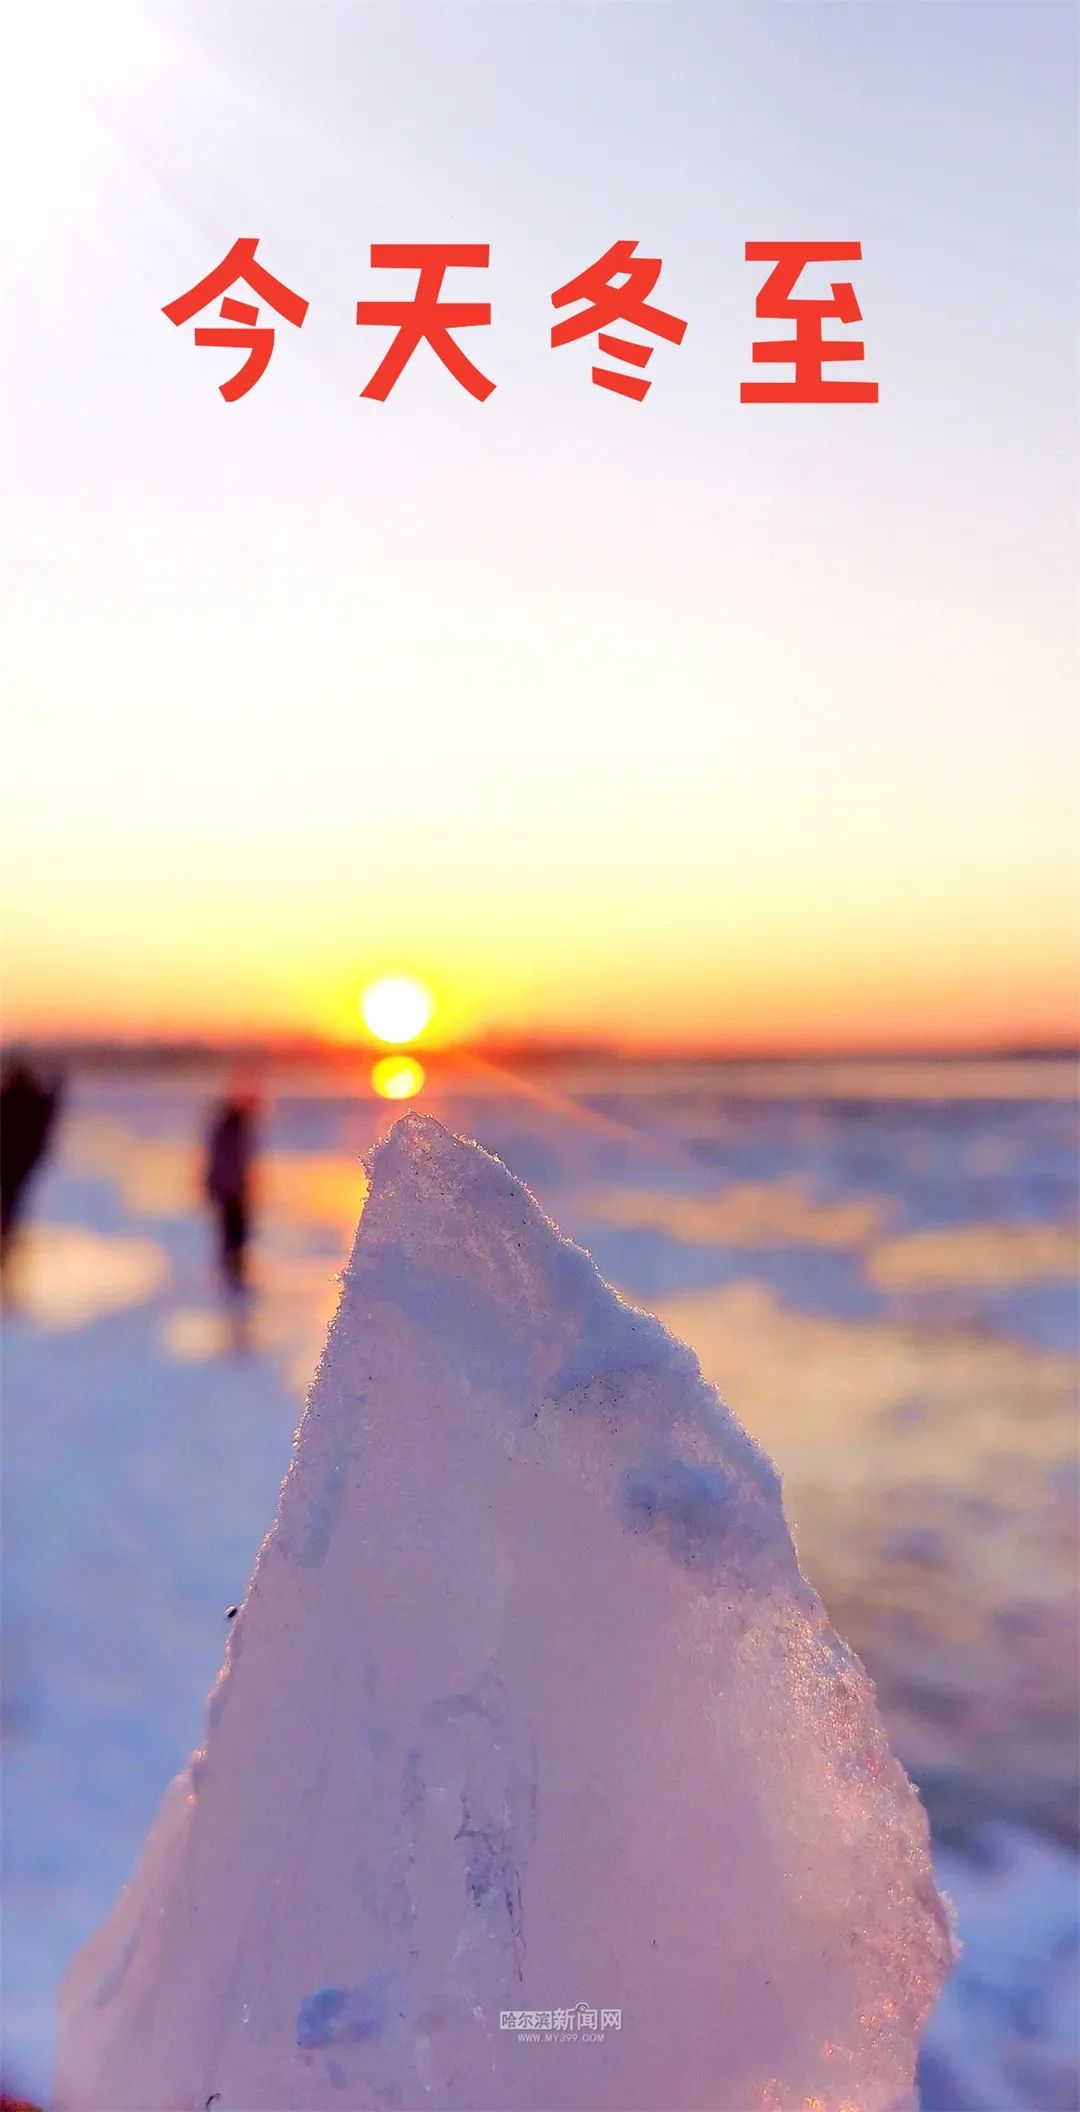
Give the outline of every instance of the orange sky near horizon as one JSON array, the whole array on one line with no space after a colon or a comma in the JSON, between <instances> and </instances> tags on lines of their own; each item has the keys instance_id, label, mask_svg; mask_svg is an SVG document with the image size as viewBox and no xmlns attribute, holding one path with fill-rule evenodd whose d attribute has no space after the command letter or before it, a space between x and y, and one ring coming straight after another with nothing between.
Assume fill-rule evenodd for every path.
<instances>
[{"instance_id":1,"label":"orange sky near horizon","mask_svg":"<svg viewBox=\"0 0 1080 2112\"><path fill-rule=\"evenodd\" d=\"M689 936L644 978L633 957L609 955L605 967L584 947L562 958L557 940L536 931L524 952L440 954L432 949L370 957L329 941L252 960L244 936L219 933L213 953L200 943L185 976L178 944L146 947L137 977L127 954L90 986L67 964L26 963L21 1006L4 1008L5 1037L241 1040L315 1037L336 1045L367 1045L359 994L375 976L392 971L414 975L432 991L436 1012L415 1045L436 1048L485 1038L593 1042L633 1051L757 1050L776 1053L1073 1046L1080 1023L1074 989L1048 940L1041 961L1027 955L1006 974L1001 953L958 967L951 945L929 945L923 933L876 955L849 929L826 951L801 951L788 933L786 961L760 944L693 946Z\"/></svg>"},{"instance_id":2,"label":"orange sky near horizon","mask_svg":"<svg viewBox=\"0 0 1080 2112\"><path fill-rule=\"evenodd\" d=\"M361 1039L358 992L380 973L415 974L437 999L427 1046L493 1036L608 1042L629 1049L861 1050L1068 1044L1078 1025L1076 492L1073 198L1077 134L1066 10L739 5L439 7L252 10L176 3L73 13L58 62L50 12L19 11L18 100L7 138L19 200L6 434L18 495L5 528L11 670L1 861L4 1036ZM758 286L744 240L793 233L858 237L867 358L880 405L747 408L738 402ZM445 237L491 242L491 273L461 273L452 297L493 301L482 361L498 384L478 405L422 347L384 405L359 399L382 345L360 343L354 302L381 295L368 244ZM549 349L550 289L627 233L665 260L657 295L690 320L683 345L658 344L644 405L590 386L588 349ZM216 388L231 366L160 312L251 231L267 264L312 303L248 398L225 406Z\"/></svg>"}]
</instances>

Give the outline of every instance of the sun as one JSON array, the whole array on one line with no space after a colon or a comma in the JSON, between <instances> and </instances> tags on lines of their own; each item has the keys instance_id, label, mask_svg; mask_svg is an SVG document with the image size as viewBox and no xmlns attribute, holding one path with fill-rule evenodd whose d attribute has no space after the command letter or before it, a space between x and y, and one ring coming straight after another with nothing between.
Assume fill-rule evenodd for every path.
<instances>
[{"instance_id":1,"label":"sun","mask_svg":"<svg viewBox=\"0 0 1080 2112\"><path fill-rule=\"evenodd\" d=\"M414 1041L427 1026L434 1012L434 1000L423 984L408 975L395 975L379 978L361 992L360 1007L365 1024L372 1035L384 1044L399 1045Z\"/></svg>"}]
</instances>

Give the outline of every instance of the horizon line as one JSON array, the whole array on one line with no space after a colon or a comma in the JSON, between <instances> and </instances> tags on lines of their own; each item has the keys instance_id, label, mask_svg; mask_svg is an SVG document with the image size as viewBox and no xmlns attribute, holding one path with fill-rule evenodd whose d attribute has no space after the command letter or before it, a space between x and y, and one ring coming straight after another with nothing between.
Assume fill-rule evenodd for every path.
<instances>
[{"instance_id":1,"label":"horizon line","mask_svg":"<svg viewBox=\"0 0 1080 2112\"><path fill-rule=\"evenodd\" d=\"M573 1036L492 1035L454 1043L426 1045L421 1037L398 1048L362 1038L350 1043L313 1035L60 1034L19 1032L0 1035L0 1048L8 1059L20 1053L85 1062L179 1062L196 1060L307 1061L334 1066L389 1054L413 1054L434 1070L474 1058L505 1063L597 1061L618 1065L641 1063L724 1064L931 1061L979 1062L1032 1060L1080 1061L1080 1039L1064 1040L1043 1036L987 1042L871 1042L828 1045L797 1043L624 1043Z\"/></svg>"}]
</instances>

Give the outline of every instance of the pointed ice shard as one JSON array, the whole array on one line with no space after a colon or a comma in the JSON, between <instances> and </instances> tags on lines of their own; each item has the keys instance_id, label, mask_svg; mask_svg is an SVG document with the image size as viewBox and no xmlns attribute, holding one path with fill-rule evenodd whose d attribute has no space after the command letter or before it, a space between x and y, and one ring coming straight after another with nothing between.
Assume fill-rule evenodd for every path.
<instances>
[{"instance_id":1,"label":"pointed ice shard","mask_svg":"<svg viewBox=\"0 0 1080 2112\"><path fill-rule=\"evenodd\" d=\"M691 1352L615 1296L497 1160L411 1113L372 1155L370 1194L286 1482L211 1700L205 1744L168 1793L133 1880L64 1983L57 2112L256 2112L434 2108L479 2112L796 2108L883 2112L909 2103L918 2035L952 1956L949 1929L931 1880L924 1813L884 1741L867 1675L837 1640L798 1569L773 1469L703 1381Z\"/></svg>"}]
</instances>

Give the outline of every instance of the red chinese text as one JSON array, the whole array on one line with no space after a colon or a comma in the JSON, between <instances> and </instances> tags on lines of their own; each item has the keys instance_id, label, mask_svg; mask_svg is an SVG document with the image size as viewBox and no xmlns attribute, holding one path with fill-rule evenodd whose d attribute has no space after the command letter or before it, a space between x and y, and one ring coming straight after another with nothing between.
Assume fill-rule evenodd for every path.
<instances>
[{"instance_id":1,"label":"red chinese text","mask_svg":"<svg viewBox=\"0 0 1080 2112\"><path fill-rule=\"evenodd\" d=\"M255 258L259 238L238 238L222 262L194 287L165 306L162 312L176 325L184 324L240 281L293 326L302 326L309 304L269 273ZM239 328L196 328L194 335L196 346L245 348L249 356L233 376L219 387L223 398L231 403L247 393L266 370L274 344L274 327L258 325L258 307L226 297L221 300L219 319Z\"/></svg>"},{"instance_id":2,"label":"red chinese text","mask_svg":"<svg viewBox=\"0 0 1080 2112\"><path fill-rule=\"evenodd\" d=\"M613 244L603 256L551 295L553 307L584 300L586 307L554 324L550 336L553 348L598 331L599 352L641 370L652 356L653 346L612 334L607 325L620 321L676 344L681 343L687 323L648 302L663 265L660 259L635 256L637 241L624 240ZM591 378L595 384L641 402L651 384L642 374L627 374L594 365ZM611 283L620 276L622 284Z\"/></svg>"},{"instance_id":3,"label":"red chinese text","mask_svg":"<svg viewBox=\"0 0 1080 2112\"><path fill-rule=\"evenodd\" d=\"M822 362L863 360L864 341L824 337L822 325L827 316L846 324L861 321L861 311L851 283L833 282L830 299L793 298L793 289L804 266L811 263L856 261L862 258L860 242L746 242L746 260L775 263L756 299L757 317L795 321L795 339L754 341L751 354L755 363L794 364L794 376L777 382L743 382L739 395L742 402L877 402L877 382L825 380Z\"/></svg>"},{"instance_id":4,"label":"red chinese text","mask_svg":"<svg viewBox=\"0 0 1080 2112\"><path fill-rule=\"evenodd\" d=\"M450 333L457 329L490 323L491 309L488 303L439 300L445 271L452 266L488 267L490 250L488 244L372 244L371 263L374 268L417 269L420 278L412 300L358 301L355 314L358 325L396 325L397 335L361 395L384 402L419 343L426 339L447 369L473 397L484 401L496 386L467 358Z\"/></svg>"}]
</instances>

